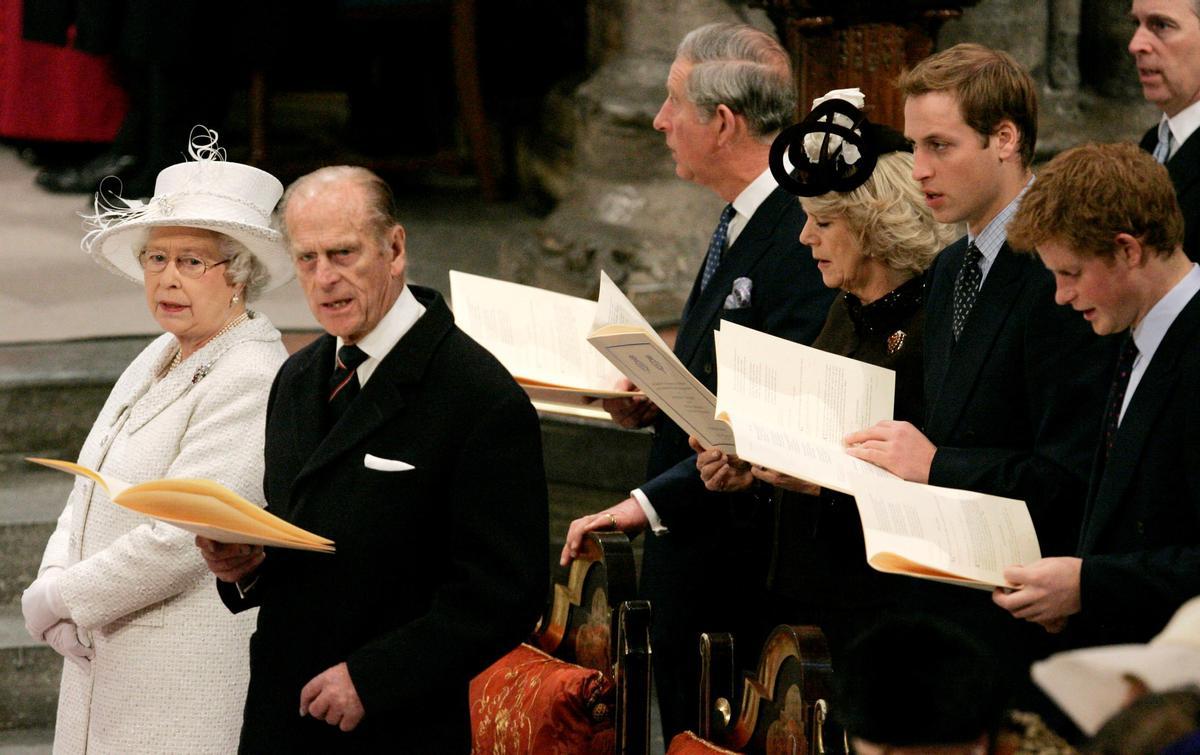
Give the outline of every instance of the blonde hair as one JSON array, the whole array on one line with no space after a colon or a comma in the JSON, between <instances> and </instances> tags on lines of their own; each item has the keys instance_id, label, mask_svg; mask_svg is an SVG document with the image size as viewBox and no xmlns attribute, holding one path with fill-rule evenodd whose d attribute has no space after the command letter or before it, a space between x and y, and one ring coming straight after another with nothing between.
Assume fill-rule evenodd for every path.
<instances>
[{"instance_id":1,"label":"blonde hair","mask_svg":"<svg viewBox=\"0 0 1200 755\"><path fill-rule=\"evenodd\" d=\"M880 157L874 171L864 184L846 193L834 192L800 200L806 213L817 217L842 216L855 235L865 256L876 259L894 269L920 274L931 264L937 253L960 234L956 226L936 222L925 203L922 191L912 177L913 156L906 152L893 152Z\"/></svg>"}]
</instances>

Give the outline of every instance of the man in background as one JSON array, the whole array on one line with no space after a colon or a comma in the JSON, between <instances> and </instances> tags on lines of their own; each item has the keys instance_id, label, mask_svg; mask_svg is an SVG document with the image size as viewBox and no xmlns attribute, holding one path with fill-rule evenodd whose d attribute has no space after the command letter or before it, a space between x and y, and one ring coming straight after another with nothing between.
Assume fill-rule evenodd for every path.
<instances>
[{"instance_id":1,"label":"man in background","mask_svg":"<svg viewBox=\"0 0 1200 755\"><path fill-rule=\"evenodd\" d=\"M1152 154L1158 162L1166 165L1183 213L1185 224L1184 251L1192 260L1200 259L1200 139L1191 138L1200 126L1200 0L1133 0L1130 15L1137 26L1127 48L1134 57L1145 99L1160 109L1162 114L1158 125L1148 130L1141 140L1141 147Z\"/></svg>"}]
</instances>

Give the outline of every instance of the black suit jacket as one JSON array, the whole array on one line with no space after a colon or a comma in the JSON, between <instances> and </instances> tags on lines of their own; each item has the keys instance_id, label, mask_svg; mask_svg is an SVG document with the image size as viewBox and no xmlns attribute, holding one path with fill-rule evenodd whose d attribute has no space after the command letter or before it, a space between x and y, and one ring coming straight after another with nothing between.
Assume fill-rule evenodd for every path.
<instances>
[{"instance_id":1,"label":"black suit jacket","mask_svg":"<svg viewBox=\"0 0 1200 755\"><path fill-rule=\"evenodd\" d=\"M1026 500L1045 556L1072 553L1077 538L1095 438L1100 429L1115 352L1115 339L1095 337L1087 323L1068 307L1055 305L1053 278L1035 256L1016 253L1005 243L990 269L957 344L951 331L953 286L966 249L965 238L945 249L934 263L926 309L925 354L926 435L938 447L930 471L930 484L967 489Z\"/></svg>"},{"instance_id":2,"label":"black suit jacket","mask_svg":"<svg viewBox=\"0 0 1200 755\"><path fill-rule=\"evenodd\" d=\"M763 596L769 547L769 501L750 492L732 494L712 493L703 488L685 432L664 415L657 419L644 491L670 532L647 537L641 572L641 594L656 606L652 632L654 670L662 724L666 740L682 729L696 727L696 634L702 631L735 632L749 668L772 621L766 617ZM717 385L713 332L723 319L806 344L817 336L835 292L825 288L809 249L797 240L806 218L796 198L778 188L767 197L726 252L708 286L701 293L699 274L686 304L674 352L693 375L715 393ZM725 310L724 304L738 278L751 280L750 306Z\"/></svg>"},{"instance_id":3,"label":"black suit jacket","mask_svg":"<svg viewBox=\"0 0 1200 755\"><path fill-rule=\"evenodd\" d=\"M272 389L267 417L265 492L272 513L337 542L335 556L269 548L258 582L243 601L229 585L220 585L224 599L233 611L260 604L257 629L251 640L251 675L241 742L243 752L339 751L466 752L470 746L468 685L471 678L529 634L542 607L548 578L548 513L538 420L525 394L491 355L457 329L443 300L435 291L410 287L427 310L380 364L338 423L323 436L321 414L334 361L335 338L325 335L284 363ZM367 713L358 728L349 734L297 714L301 687L312 677L344 660ZM388 473L364 467L365 454L411 463L413 470Z\"/></svg>"},{"instance_id":4,"label":"black suit jacket","mask_svg":"<svg viewBox=\"0 0 1200 755\"><path fill-rule=\"evenodd\" d=\"M808 345L819 333L836 292L825 287L808 247L797 241L806 218L796 198L777 188L763 202L723 257L720 266L702 293L698 274L684 310L673 352L696 378L715 393L717 389L715 347L712 332L718 329L722 319ZM700 526L712 507L727 508L733 495L708 492L700 479L685 432L664 415L659 417L648 463L648 481L642 488L665 525L674 530ZM746 277L752 281L751 305L737 310L723 308L735 280Z\"/></svg>"},{"instance_id":5,"label":"black suit jacket","mask_svg":"<svg viewBox=\"0 0 1200 755\"><path fill-rule=\"evenodd\" d=\"M1070 621L1085 644L1144 643L1160 631L1181 603L1200 593L1200 400L1200 298L1197 294L1182 310L1158 347L1126 409L1107 462L1103 462L1101 443L1091 484L1078 553L1083 559L1081 579L1081 613Z\"/></svg>"},{"instance_id":6,"label":"black suit jacket","mask_svg":"<svg viewBox=\"0 0 1200 755\"><path fill-rule=\"evenodd\" d=\"M1194 134L1184 142L1166 164L1185 222L1185 235L1184 248L1188 257L1194 261L1200 260L1200 136ZM1152 153L1158 142L1157 125L1146 132L1140 143L1141 148Z\"/></svg>"},{"instance_id":7,"label":"black suit jacket","mask_svg":"<svg viewBox=\"0 0 1200 755\"><path fill-rule=\"evenodd\" d=\"M1095 438L1099 434L1115 353L1115 339L1097 337L1077 313L1054 303L1054 278L1034 255L1015 253L1006 243L991 266L957 344L951 331L953 288L967 245L964 238L942 251L931 268L924 343L926 414L924 432L937 448L930 470L930 484L1026 500L1044 556L1072 554L1078 535ZM992 603L990 593L910 579L905 600L916 610L932 612L955 621L993 648L1011 674L1002 684L1024 685L1029 661L1050 651L1051 637L1038 626L1012 617Z\"/></svg>"}]
</instances>

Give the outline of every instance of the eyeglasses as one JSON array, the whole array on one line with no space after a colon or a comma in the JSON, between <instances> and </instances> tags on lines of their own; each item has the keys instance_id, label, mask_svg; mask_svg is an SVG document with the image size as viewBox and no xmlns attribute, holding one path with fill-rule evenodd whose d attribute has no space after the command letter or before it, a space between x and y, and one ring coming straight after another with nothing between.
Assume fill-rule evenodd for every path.
<instances>
[{"instance_id":1,"label":"eyeglasses","mask_svg":"<svg viewBox=\"0 0 1200 755\"><path fill-rule=\"evenodd\" d=\"M197 279L205 275L209 269L228 263L229 259L211 263L193 255L182 255L174 258L175 266L178 272L186 278ZM145 272L152 274L160 274L165 270L171 259L169 255L159 252L144 250L138 256L138 261Z\"/></svg>"}]
</instances>

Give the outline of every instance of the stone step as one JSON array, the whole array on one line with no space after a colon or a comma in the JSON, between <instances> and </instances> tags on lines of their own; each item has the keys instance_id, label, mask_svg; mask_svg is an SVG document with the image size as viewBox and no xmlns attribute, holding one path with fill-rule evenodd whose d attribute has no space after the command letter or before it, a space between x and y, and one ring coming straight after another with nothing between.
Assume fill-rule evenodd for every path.
<instances>
[{"instance_id":1,"label":"stone step","mask_svg":"<svg viewBox=\"0 0 1200 755\"><path fill-rule=\"evenodd\" d=\"M22 457L31 455L74 459L117 377L151 339L142 337L95 339L69 342L4 345L0 349L0 417L4 418L0 441L0 469L20 467Z\"/></svg>"},{"instance_id":2,"label":"stone step","mask_svg":"<svg viewBox=\"0 0 1200 755\"><path fill-rule=\"evenodd\" d=\"M25 630L19 605L0 605L0 731L19 729L38 729L54 726L58 690L62 668L62 659L54 650L43 644L34 642Z\"/></svg>"},{"instance_id":3,"label":"stone step","mask_svg":"<svg viewBox=\"0 0 1200 755\"><path fill-rule=\"evenodd\" d=\"M0 472L24 469L26 455L74 460L92 424L119 375L149 340L141 337L0 346ZM624 431L609 421L542 413L543 447L549 480L624 492L640 483L650 442L649 433ZM311 340L313 333L285 333L285 342L292 351Z\"/></svg>"},{"instance_id":4,"label":"stone step","mask_svg":"<svg viewBox=\"0 0 1200 755\"><path fill-rule=\"evenodd\" d=\"M0 475L0 605L18 603L22 592L36 576L45 545L65 504L73 485L73 477L50 470L38 470L27 464L30 470L11 470Z\"/></svg>"},{"instance_id":5,"label":"stone step","mask_svg":"<svg viewBox=\"0 0 1200 755\"><path fill-rule=\"evenodd\" d=\"M26 728L7 731L0 731L0 755L51 755L53 747L54 731L48 728Z\"/></svg>"}]
</instances>

